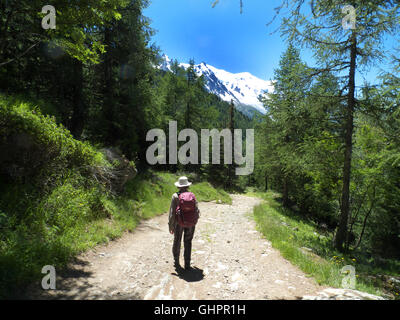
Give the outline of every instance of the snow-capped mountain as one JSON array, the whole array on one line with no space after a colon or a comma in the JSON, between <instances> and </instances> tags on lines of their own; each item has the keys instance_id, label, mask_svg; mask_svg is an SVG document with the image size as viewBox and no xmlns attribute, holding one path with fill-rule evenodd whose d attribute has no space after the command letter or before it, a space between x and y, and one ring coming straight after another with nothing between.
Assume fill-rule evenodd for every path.
<instances>
[{"instance_id":1,"label":"snow-capped mountain","mask_svg":"<svg viewBox=\"0 0 400 320\"><path fill-rule=\"evenodd\" d=\"M258 99L259 95L261 95L265 92L273 92L273 86L272 81L268 81L260 79L247 72L239 73L234 74L221 69L216 68L203 62L194 66L196 73L199 76L203 75L205 79L206 89L210 92L217 95L223 100L228 102L233 101L237 109L248 115L252 115L255 109L265 115L265 110L262 103ZM172 60L164 54L162 57L162 62L159 68L165 71L171 71ZM189 64L183 63L178 64L187 70Z\"/></svg>"}]
</instances>

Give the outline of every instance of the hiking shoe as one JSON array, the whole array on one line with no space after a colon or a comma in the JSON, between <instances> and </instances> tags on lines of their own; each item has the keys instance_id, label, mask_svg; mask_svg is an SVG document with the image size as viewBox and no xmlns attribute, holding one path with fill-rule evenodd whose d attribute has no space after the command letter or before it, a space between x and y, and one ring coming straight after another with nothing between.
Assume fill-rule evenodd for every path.
<instances>
[{"instance_id":1,"label":"hiking shoe","mask_svg":"<svg viewBox=\"0 0 400 320\"><path fill-rule=\"evenodd\" d=\"M180 262L176 260L175 259L174 264L175 269L180 269L181 267L179 263Z\"/></svg>"}]
</instances>

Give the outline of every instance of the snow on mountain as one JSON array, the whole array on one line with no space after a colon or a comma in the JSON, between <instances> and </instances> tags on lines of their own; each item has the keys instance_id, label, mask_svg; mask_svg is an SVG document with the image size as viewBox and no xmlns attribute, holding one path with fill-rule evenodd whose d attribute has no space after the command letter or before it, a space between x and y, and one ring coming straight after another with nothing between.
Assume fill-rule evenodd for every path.
<instances>
[{"instance_id":1,"label":"snow on mountain","mask_svg":"<svg viewBox=\"0 0 400 320\"><path fill-rule=\"evenodd\" d=\"M265 92L273 92L273 86L272 81L268 81L260 79L247 72L238 73L234 74L221 69L216 68L203 62L194 66L197 76L204 75L206 85L206 89L210 92L215 94L223 100L228 102L233 101L237 108L247 114L251 114L251 109L255 109L265 115L265 110L262 103L258 100L258 96L263 94ZM172 60L164 54L162 57L162 62L159 68L166 71L171 71ZM183 63L178 64L187 70L189 64Z\"/></svg>"}]
</instances>

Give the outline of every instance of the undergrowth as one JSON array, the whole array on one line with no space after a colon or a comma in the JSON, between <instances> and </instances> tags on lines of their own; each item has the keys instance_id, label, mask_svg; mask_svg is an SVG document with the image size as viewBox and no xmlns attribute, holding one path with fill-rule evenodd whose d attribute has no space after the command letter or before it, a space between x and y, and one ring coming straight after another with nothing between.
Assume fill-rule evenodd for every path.
<instances>
[{"instance_id":1,"label":"undergrowth","mask_svg":"<svg viewBox=\"0 0 400 320\"><path fill-rule=\"evenodd\" d=\"M391 296L398 299L400 293L383 288L382 283L376 280L376 275L381 274L398 276L400 268L398 261L388 261L385 266L376 267L372 262L374 257L368 257L361 252L351 252L344 254L335 250L332 245L333 234L328 232L322 232L315 223L311 222L283 207L277 200L278 194L271 192L252 192L248 195L257 196L265 200L262 204L254 208L254 218L261 233L271 242L272 246L280 251L283 257L299 267L309 276L314 278L318 284L341 288L344 277L348 276L348 271L341 269L347 265L354 266L356 285L354 289L378 295Z\"/></svg>"}]
</instances>

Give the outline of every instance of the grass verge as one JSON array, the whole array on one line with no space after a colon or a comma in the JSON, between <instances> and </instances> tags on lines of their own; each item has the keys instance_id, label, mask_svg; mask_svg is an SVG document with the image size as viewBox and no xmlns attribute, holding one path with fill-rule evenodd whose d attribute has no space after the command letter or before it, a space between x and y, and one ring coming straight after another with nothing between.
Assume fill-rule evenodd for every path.
<instances>
[{"instance_id":1,"label":"grass verge","mask_svg":"<svg viewBox=\"0 0 400 320\"><path fill-rule=\"evenodd\" d=\"M279 195L272 192L263 193L257 192L251 192L247 195L257 196L265 200L262 204L254 208L254 218L257 224L259 231L271 242L272 246L280 251L283 257L292 263L297 266L309 276L314 278L318 284L339 288L342 288L342 281L346 276L348 271L342 270L344 266L349 265L354 267L356 272L356 285L354 289L382 296L391 297L398 299L400 293L395 290L391 291L383 288L383 283L376 282L376 274L390 274L394 276L399 276L399 261L391 261L386 269L373 267L369 264L370 259L359 252L355 252L348 254L343 254L336 251L332 246L332 234L320 234L317 226L293 214L290 210L283 208L276 200Z\"/></svg>"}]
</instances>

